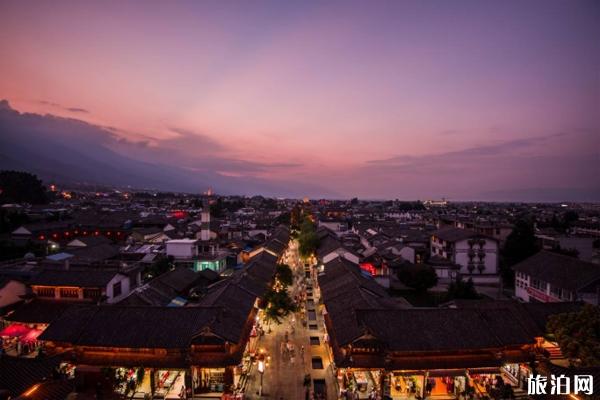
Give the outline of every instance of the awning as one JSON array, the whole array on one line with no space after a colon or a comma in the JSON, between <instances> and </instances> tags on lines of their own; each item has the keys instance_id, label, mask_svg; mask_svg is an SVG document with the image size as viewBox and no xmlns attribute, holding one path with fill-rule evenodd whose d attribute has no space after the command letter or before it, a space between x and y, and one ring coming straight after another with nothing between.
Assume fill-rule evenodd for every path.
<instances>
[{"instance_id":1,"label":"awning","mask_svg":"<svg viewBox=\"0 0 600 400\"><path fill-rule=\"evenodd\" d=\"M0 336L15 337L20 337L25 335L31 331L32 329L27 327L27 326L20 324L13 324L0 331Z\"/></svg>"},{"instance_id":2,"label":"awning","mask_svg":"<svg viewBox=\"0 0 600 400\"><path fill-rule=\"evenodd\" d=\"M21 341L26 342L32 342L36 341L38 337L43 331L38 329L31 329L29 332L22 336L21 337Z\"/></svg>"}]
</instances>

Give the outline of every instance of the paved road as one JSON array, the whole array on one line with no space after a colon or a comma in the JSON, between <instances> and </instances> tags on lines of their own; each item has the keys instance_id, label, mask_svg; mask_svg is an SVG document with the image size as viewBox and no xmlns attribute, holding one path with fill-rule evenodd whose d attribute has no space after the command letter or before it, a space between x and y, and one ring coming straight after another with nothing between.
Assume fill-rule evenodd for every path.
<instances>
[{"instance_id":1,"label":"paved road","mask_svg":"<svg viewBox=\"0 0 600 400\"><path fill-rule=\"evenodd\" d=\"M322 317L318 311L318 307L308 307L315 310L315 320L309 320L304 327L301 321L303 312L299 312L292 316L288 316L280 325L270 324L271 332L266 332L259 342L258 347L264 349L271 358L268 366L264 371L262 386L262 397L277 400L300 400L305 399L307 389L303 384L305 375L310 374L312 379L322 379L326 381L328 399L336 399L336 392L328 354L323 339L324 335ZM303 287L311 282L304 282L304 269L299 259L296 247L292 247L292 255L288 261L295 273L295 282L289 289L291 296L304 293ZM254 365L248 381L245 393L249 399L259 399L261 377ZM323 369L312 369L311 357L321 357L323 364ZM310 341L310 336L319 337L320 344L311 346ZM309 325L317 324L317 330L309 329ZM291 352L285 350L286 347L295 349ZM318 304L317 298L314 303Z\"/></svg>"}]
</instances>

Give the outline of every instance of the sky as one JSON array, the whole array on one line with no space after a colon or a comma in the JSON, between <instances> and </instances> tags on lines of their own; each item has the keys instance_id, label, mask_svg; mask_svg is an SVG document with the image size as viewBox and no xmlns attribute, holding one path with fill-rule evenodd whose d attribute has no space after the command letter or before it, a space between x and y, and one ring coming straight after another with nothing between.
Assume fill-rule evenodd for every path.
<instances>
[{"instance_id":1,"label":"sky","mask_svg":"<svg viewBox=\"0 0 600 400\"><path fill-rule=\"evenodd\" d=\"M438 198L485 200L574 198L600 201L600 2L596 1L336 1L269 2L265 1L137 1L5 1L0 2L0 96L19 112L78 119L111 133L115 140L98 144L133 159L229 177L295 184L311 193L344 197L417 199Z\"/></svg>"}]
</instances>

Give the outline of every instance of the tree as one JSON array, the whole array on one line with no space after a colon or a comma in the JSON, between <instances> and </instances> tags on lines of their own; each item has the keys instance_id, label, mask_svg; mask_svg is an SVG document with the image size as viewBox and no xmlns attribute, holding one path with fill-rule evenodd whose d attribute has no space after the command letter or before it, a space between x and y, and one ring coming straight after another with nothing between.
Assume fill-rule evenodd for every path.
<instances>
[{"instance_id":1,"label":"tree","mask_svg":"<svg viewBox=\"0 0 600 400\"><path fill-rule=\"evenodd\" d=\"M547 331L558 343L564 355L569 358L570 364L580 366L587 367L600 365L600 308L586 303L580 311L555 315L550 317L547 326Z\"/></svg>"},{"instance_id":2,"label":"tree","mask_svg":"<svg viewBox=\"0 0 600 400\"><path fill-rule=\"evenodd\" d=\"M434 269L428 265L420 265L415 264L399 269L398 276L399 280L407 286L412 288L420 292L426 291L437 284L438 278Z\"/></svg>"},{"instance_id":3,"label":"tree","mask_svg":"<svg viewBox=\"0 0 600 400\"><path fill-rule=\"evenodd\" d=\"M476 290L473 282L470 277L466 282L461 279L451 283L448 288L448 291L446 295L446 300L463 299L479 299L480 297Z\"/></svg>"},{"instance_id":4,"label":"tree","mask_svg":"<svg viewBox=\"0 0 600 400\"><path fill-rule=\"evenodd\" d=\"M27 253L31 253L38 257L46 255L46 249L44 245L38 242L28 241L23 244L18 244L12 241L8 240L0 240L0 261L10 260L24 257Z\"/></svg>"},{"instance_id":5,"label":"tree","mask_svg":"<svg viewBox=\"0 0 600 400\"><path fill-rule=\"evenodd\" d=\"M519 219L515 224L513 230L509 235L501 252L501 263L500 268L504 283L508 286L514 285L514 272L511 267L516 264L533 255L539 251L536 238L533 224L530 220L524 219Z\"/></svg>"},{"instance_id":6,"label":"tree","mask_svg":"<svg viewBox=\"0 0 600 400\"><path fill-rule=\"evenodd\" d=\"M0 172L0 204L9 203L19 203L46 204L49 200L46 192L46 188L42 185L42 181L35 175L25 172L4 170Z\"/></svg>"},{"instance_id":7,"label":"tree","mask_svg":"<svg viewBox=\"0 0 600 400\"><path fill-rule=\"evenodd\" d=\"M276 268L276 278L283 286L287 288L288 286L292 285L293 281L293 273L289 265L285 264L278 264Z\"/></svg>"},{"instance_id":8,"label":"tree","mask_svg":"<svg viewBox=\"0 0 600 400\"><path fill-rule=\"evenodd\" d=\"M290 212L284 212L275 218L274 223L277 225L290 225L291 223L291 216Z\"/></svg>"},{"instance_id":9,"label":"tree","mask_svg":"<svg viewBox=\"0 0 600 400\"><path fill-rule=\"evenodd\" d=\"M318 237L316 233L316 228L314 222L308 217L304 219L304 220L301 226L300 233L298 238L299 244L299 252L301 256L305 259L313 255L317 248L319 243Z\"/></svg>"},{"instance_id":10,"label":"tree","mask_svg":"<svg viewBox=\"0 0 600 400\"><path fill-rule=\"evenodd\" d=\"M173 258L174 257L170 256L166 258L162 258L155 262L149 267L146 269L146 273L147 277L152 278L156 277L167 272L173 268Z\"/></svg>"},{"instance_id":11,"label":"tree","mask_svg":"<svg viewBox=\"0 0 600 400\"><path fill-rule=\"evenodd\" d=\"M280 289L270 288L265 295L264 299L266 303L265 314L268 320L276 322L277 324L281 324L281 319L285 317L292 312L297 311L297 306L290 297L286 289Z\"/></svg>"},{"instance_id":12,"label":"tree","mask_svg":"<svg viewBox=\"0 0 600 400\"><path fill-rule=\"evenodd\" d=\"M15 212L0 208L0 233L10 233L15 229L29 221L27 214L20 212Z\"/></svg>"}]
</instances>

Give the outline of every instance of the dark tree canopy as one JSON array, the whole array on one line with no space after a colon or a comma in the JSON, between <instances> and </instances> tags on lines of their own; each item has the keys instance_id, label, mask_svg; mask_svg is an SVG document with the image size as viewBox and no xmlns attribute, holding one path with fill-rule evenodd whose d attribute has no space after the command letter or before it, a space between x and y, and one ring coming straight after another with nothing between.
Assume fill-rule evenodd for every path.
<instances>
[{"instance_id":1,"label":"dark tree canopy","mask_svg":"<svg viewBox=\"0 0 600 400\"><path fill-rule=\"evenodd\" d=\"M448 288L447 296L447 300L462 299L479 299L480 297L476 290L473 282L471 278L466 281L460 279L456 281L451 283Z\"/></svg>"},{"instance_id":2,"label":"dark tree canopy","mask_svg":"<svg viewBox=\"0 0 600 400\"><path fill-rule=\"evenodd\" d=\"M286 287L292 285L293 281L293 273L289 265L285 264L278 264L276 268L276 277L279 282Z\"/></svg>"},{"instance_id":3,"label":"dark tree canopy","mask_svg":"<svg viewBox=\"0 0 600 400\"><path fill-rule=\"evenodd\" d=\"M509 235L501 252L501 263L500 267L502 276L504 283L508 286L514 285L514 272L511 267L516 264L533 255L539 251L535 234L533 223L529 220L525 219L521 219L516 222L512 232Z\"/></svg>"},{"instance_id":4,"label":"dark tree canopy","mask_svg":"<svg viewBox=\"0 0 600 400\"><path fill-rule=\"evenodd\" d=\"M272 288L266 292L264 299L267 304L265 310L266 318L280 325L281 319L285 317L289 314L298 310L296 305L290 297L287 290L276 290Z\"/></svg>"},{"instance_id":5,"label":"dark tree canopy","mask_svg":"<svg viewBox=\"0 0 600 400\"><path fill-rule=\"evenodd\" d=\"M577 312L567 313L551 316L547 325L548 333L554 336L560 347L564 355L569 358L571 364L586 367L600 365L600 307L589 305L584 306L581 310Z\"/></svg>"},{"instance_id":6,"label":"dark tree canopy","mask_svg":"<svg viewBox=\"0 0 600 400\"><path fill-rule=\"evenodd\" d=\"M314 223L311 219L307 217L304 220L300 228L300 233L298 237L299 243L299 253L303 258L307 258L311 256L316 250L319 244L319 240L316 231L316 227Z\"/></svg>"},{"instance_id":7,"label":"dark tree canopy","mask_svg":"<svg viewBox=\"0 0 600 400\"><path fill-rule=\"evenodd\" d=\"M11 203L19 203L46 204L49 200L46 192L46 188L42 185L42 181L35 175L26 172L5 170L0 172L0 204Z\"/></svg>"},{"instance_id":8,"label":"dark tree canopy","mask_svg":"<svg viewBox=\"0 0 600 400\"><path fill-rule=\"evenodd\" d=\"M0 209L0 233L8 233L13 231L13 230L26 223L29 222L29 218L26 213L18 212L13 212L4 209Z\"/></svg>"},{"instance_id":9,"label":"dark tree canopy","mask_svg":"<svg viewBox=\"0 0 600 400\"><path fill-rule=\"evenodd\" d=\"M149 278L153 278L161 275L167 272L173 268L173 256L168 257L159 259L146 269L146 276Z\"/></svg>"},{"instance_id":10,"label":"dark tree canopy","mask_svg":"<svg viewBox=\"0 0 600 400\"><path fill-rule=\"evenodd\" d=\"M414 265L407 266L399 270L398 277L401 282L407 286L419 291L423 292L436 285L438 280L436 272L431 266L425 265L420 265L412 264Z\"/></svg>"}]
</instances>

